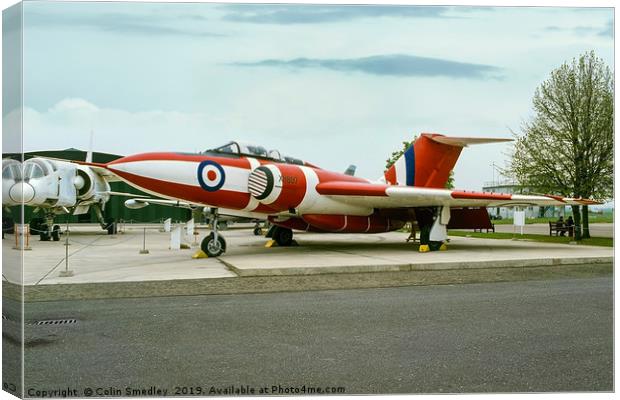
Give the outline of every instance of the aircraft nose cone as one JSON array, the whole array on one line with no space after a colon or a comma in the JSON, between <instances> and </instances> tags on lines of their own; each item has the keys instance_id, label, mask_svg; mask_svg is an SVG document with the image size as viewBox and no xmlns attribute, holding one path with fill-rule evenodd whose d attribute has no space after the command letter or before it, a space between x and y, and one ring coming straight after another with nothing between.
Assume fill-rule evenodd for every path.
<instances>
[{"instance_id":1,"label":"aircraft nose cone","mask_svg":"<svg viewBox=\"0 0 620 400\"><path fill-rule=\"evenodd\" d=\"M33 187L29 183L23 182L18 182L11 187L9 191L9 196L14 202L21 203L27 203L33 200L35 196L35 192Z\"/></svg>"}]
</instances>

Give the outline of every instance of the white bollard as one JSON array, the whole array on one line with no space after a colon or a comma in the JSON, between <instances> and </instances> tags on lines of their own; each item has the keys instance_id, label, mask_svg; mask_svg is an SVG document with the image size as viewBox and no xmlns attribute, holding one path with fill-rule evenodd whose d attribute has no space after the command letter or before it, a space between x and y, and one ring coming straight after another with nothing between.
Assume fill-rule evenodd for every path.
<instances>
[{"instance_id":1,"label":"white bollard","mask_svg":"<svg viewBox=\"0 0 620 400\"><path fill-rule=\"evenodd\" d=\"M523 228L525 224L525 211L523 210L515 210L513 214L513 225L516 227L520 227L520 234L523 235Z\"/></svg>"},{"instance_id":2,"label":"white bollard","mask_svg":"<svg viewBox=\"0 0 620 400\"><path fill-rule=\"evenodd\" d=\"M171 232L171 218L169 218L164 221L164 232Z\"/></svg>"},{"instance_id":3,"label":"white bollard","mask_svg":"<svg viewBox=\"0 0 620 400\"><path fill-rule=\"evenodd\" d=\"M186 222L186 224L184 230L184 241L190 244L193 240L193 236L195 228L194 218L193 220L193 218Z\"/></svg>"},{"instance_id":4,"label":"white bollard","mask_svg":"<svg viewBox=\"0 0 620 400\"><path fill-rule=\"evenodd\" d=\"M181 244L181 226L174 228L171 233L170 242L170 250L180 250Z\"/></svg>"}]
</instances>

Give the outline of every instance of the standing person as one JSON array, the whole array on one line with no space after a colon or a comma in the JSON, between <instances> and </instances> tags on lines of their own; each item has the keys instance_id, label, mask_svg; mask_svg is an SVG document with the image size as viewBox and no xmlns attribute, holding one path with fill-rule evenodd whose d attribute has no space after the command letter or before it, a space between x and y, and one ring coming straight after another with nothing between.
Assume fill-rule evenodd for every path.
<instances>
[{"instance_id":1,"label":"standing person","mask_svg":"<svg viewBox=\"0 0 620 400\"><path fill-rule=\"evenodd\" d=\"M573 237L574 233L574 222L572 216L569 216L566 222L566 226L569 228L568 231L570 237Z\"/></svg>"}]
</instances>

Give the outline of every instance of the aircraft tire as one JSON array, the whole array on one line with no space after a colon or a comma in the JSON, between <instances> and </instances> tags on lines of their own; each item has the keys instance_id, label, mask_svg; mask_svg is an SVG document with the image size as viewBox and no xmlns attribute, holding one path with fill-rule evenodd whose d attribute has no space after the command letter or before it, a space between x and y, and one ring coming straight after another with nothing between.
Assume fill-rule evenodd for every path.
<instances>
[{"instance_id":1,"label":"aircraft tire","mask_svg":"<svg viewBox=\"0 0 620 400\"><path fill-rule=\"evenodd\" d=\"M39 232L40 240L43 241L50 241L50 233L48 230L47 224L41 224L39 227Z\"/></svg>"},{"instance_id":2,"label":"aircraft tire","mask_svg":"<svg viewBox=\"0 0 620 400\"><path fill-rule=\"evenodd\" d=\"M431 241L430 240L430 233L431 227L427 225L420 227L420 244L425 245L430 245Z\"/></svg>"},{"instance_id":3,"label":"aircraft tire","mask_svg":"<svg viewBox=\"0 0 620 400\"><path fill-rule=\"evenodd\" d=\"M60 240L60 236L61 230L59 225L54 225L53 228L51 235L53 241L58 241Z\"/></svg>"},{"instance_id":4,"label":"aircraft tire","mask_svg":"<svg viewBox=\"0 0 620 400\"><path fill-rule=\"evenodd\" d=\"M293 233L291 229L280 227L277 226L273 233L273 238L279 246L287 247L291 245L293 241Z\"/></svg>"},{"instance_id":5,"label":"aircraft tire","mask_svg":"<svg viewBox=\"0 0 620 400\"><path fill-rule=\"evenodd\" d=\"M201 250L205 253L210 257L217 257L225 252L226 248L226 243L224 238L219 234L218 237L217 243L214 239L214 235L215 234L211 233L201 241Z\"/></svg>"},{"instance_id":6,"label":"aircraft tire","mask_svg":"<svg viewBox=\"0 0 620 400\"><path fill-rule=\"evenodd\" d=\"M431 251L438 251L443 243L442 241L429 241L429 243L428 244Z\"/></svg>"},{"instance_id":7,"label":"aircraft tire","mask_svg":"<svg viewBox=\"0 0 620 400\"><path fill-rule=\"evenodd\" d=\"M267 231L267 232L265 235L266 238L274 238L274 233L278 227L279 226L273 225L271 225Z\"/></svg>"},{"instance_id":8,"label":"aircraft tire","mask_svg":"<svg viewBox=\"0 0 620 400\"><path fill-rule=\"evenodd\" d=\"M108 235L113 235L117 233L117 224L114 219L108 219L106 222L106 230Z\"/></svg>"},{"instance_id":9,"label":"aircraft tire","mask_svg":"<svg viewBox=\"0 0 620 400\"><path fill-rule=\"evenodd\" d=\"M253 234L256 236L260 236L262 232L262 229L259 227L257 227L253 229Z\"/></svg>"}]
</instances>

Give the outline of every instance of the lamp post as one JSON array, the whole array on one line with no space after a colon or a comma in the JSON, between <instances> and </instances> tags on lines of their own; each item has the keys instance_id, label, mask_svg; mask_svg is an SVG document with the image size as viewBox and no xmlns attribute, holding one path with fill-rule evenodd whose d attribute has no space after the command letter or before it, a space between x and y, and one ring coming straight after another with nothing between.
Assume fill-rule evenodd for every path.
<instances>
[{"instance_id":1,"label":"lamp post","mask_svg":"<svg viewBox=\"0 0 620 400\"><path fill-rule=\"evenodd\" d=\"M493 187L492 190L493 192L497 192L498 190L497 186L498 186L497 182L495 182L495 171L497 168L497 166L494 161L490 164L492 168L493 181L492 186ZM500 209L498 206L496 209L496 214L499 215L500 215ZM499 170L498 168L498 172L500 172Z\"/></svg>"},{"instance_id":2,"label":"lamp post","mask_svg":"<svg viewBox=\"0 0 620 400\"><path fill-rule=\"evenodd\" d=\"M495 180L495 172L497 168L498 174L498 178L500 174L501 176L501 171L499 170L498 165L494 162L493 162L490 164L492 168L493 180L493 186L497 186L497 182Z\"/></svg>"}]
</instances>

